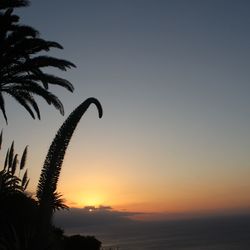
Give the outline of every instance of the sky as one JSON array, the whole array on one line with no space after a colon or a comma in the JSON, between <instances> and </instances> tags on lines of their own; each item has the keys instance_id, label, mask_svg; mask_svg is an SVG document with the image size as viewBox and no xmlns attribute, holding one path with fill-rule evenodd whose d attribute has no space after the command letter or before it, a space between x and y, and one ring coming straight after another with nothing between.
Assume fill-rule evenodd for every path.
<instances>
[{"instance_id":1,"label":"sky","mask_svg":"<svg viewBox=\"0 0 250 250\"><path fill-rule=\"evenodd\" d=\"M95 107L90 107L79 124L67 151L61 173L58 189L63 195L69 206L78 208L91 205L97 206L101 205L110 206L114 209L135 212L174 213L187 214L240 212L250 209L250 165L250 97L250 77L249 73L250 53L249 13L250 5L249 1L213 0L125 0L86 0L82 1L48 0L33 0L30 7L17 10L23 24L31 25L40 31L42 38L58 42L63 45L64 50L54 50L49 54L74 62L78 67L65 73L57 71L55 73L71 81L76 88L73 94L58 87L50 88L64 103L65 113L64 117L42 100L38 101L41 109L42 121L34 120L10 97L6 97L6 109L9 122L8 127L4 123L4 118L0 116L4 133L4 147L5 151L14 138L17 152L21 153L25 146L29 144L29 153L27 165L31 181L28 190L35 191L45 156L55 134L69 113L86 98L93 96L99 99L104 109L104 117L99 119Z\"/></svg>"}]
</instances>

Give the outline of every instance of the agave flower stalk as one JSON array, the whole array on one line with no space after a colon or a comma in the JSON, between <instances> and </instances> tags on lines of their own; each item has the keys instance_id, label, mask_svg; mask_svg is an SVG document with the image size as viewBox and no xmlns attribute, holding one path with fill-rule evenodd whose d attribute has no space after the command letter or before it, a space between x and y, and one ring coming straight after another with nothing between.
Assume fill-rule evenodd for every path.
<instances>
[{"instance_id":1,"label":"agave flower stalk","mask_svg":"<svg viewBox=\"0 0 250 250\"><path fill-rule=\"evenodd\" d=\"M55 200L59 197L56 190L59 177L65 153L71 138L76 127L81 118L91 104L95 104L98 110L99 118L101 118L103 113L101 103L96 99L92 97L87 99L74 110L65 121L58 131L49 149L46 157L44 163L41 173L37 189L37 196L39 204L40 210L40 220L42 225L42 231L47 231L51 223L53 212L55 210L54 205L59 203Z\"/></svg>"}]
</instances>

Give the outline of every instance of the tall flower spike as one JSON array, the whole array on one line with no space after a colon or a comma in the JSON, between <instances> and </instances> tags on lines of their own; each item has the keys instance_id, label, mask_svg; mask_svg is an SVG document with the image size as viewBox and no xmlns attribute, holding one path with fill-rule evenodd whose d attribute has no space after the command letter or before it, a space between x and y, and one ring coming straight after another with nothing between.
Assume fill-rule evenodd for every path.
<instances>
[{"instance_id":1,"label":"tall flower spike","mask_svg":"<svg viewBox=\"0 0 250 250\"><path fill-rule=\"evenodd\" d=\"M46 157L44 163L41 173L37 189L37 196L40 206L40 210L41 214L40 217L43 229L42 228L43 233L50 224L54 208L53 209L54 204L57 185L65 153L71 138L76 127L81 118L91 104L95 104L98 110L99 118L101 118L103 113L102 107L99 101L95 98L88 98L73 111L68 117L58 131L49 149Z\"/></svg>"}]
</instances>

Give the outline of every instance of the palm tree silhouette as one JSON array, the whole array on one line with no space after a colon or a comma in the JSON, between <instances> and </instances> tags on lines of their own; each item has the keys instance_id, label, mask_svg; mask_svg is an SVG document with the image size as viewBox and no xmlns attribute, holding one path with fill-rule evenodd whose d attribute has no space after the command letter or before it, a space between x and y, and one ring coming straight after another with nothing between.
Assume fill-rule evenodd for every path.
<instances>
[{"instance_id":1,"label":"palm tree silhouette","mask_svg":"<svg viewBox=\"0 0 250 250\"><path fill-rule=\"evenodd\" d=\"M48 232L48 228L50 227L55 203L58 197L58 193L56 192L57 184L59 177L65 153L71 138L76 127L81 118L91 104L95 104L98 110L99 118L101 118L103 113L101 103L96 99L92 97L87 99L74 110L65 121L58 131L48 151L41 173L37 189L37 196L39 204L40 210L40 217L42 232ZM56 202L59 204L61 202Z\"/></svg>"},{"instance_id":2,"label":"palm tree silhouette","mask_svg":"<svg viewBox=\"0 0 250 250\"><path fill-rule=\"evenodd\" d=\"M61 114L64 114L63 104L61 102L55 95L48 90L50 84L61 86L72 92L74 90L73 86L69 81L54 75L43 72L44 68L50 67L65 71L69 68L76 66L69 61L40 54L44 51L47 52L52 48L64 49L59 43L42 39L39 35L39 32L32 27L19 24L19 16L13 14L13 8L18 7L27 6L29 2L24 0L5 0L0 2L0 46L0 108L7 123L7 118L3 93L6 93L13 97L17 102L25 108L34 119L37 117L40 119L40 112L36 101L34 97L37 95L41 97L50 105L52 104L55 108L59 110Z\"/></svg>"},{"instance_id":3,"label":"palm tree silhouette","mask_svg":"<svg viewBox=\"0 0 250 250\"><path fill-rule=\"evenodd\" d=\"M30 1L26 0L1 0L0 5L0 9L6 9L11 8L24 7L29 5Z\"/></svg>"}]
</instances>

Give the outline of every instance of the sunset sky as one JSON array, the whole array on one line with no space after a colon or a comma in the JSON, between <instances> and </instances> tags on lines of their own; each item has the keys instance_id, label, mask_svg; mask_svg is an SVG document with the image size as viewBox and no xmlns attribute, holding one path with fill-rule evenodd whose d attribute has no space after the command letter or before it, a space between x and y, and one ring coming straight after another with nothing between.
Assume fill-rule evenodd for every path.
<instances>
[{"instance_id":1,"label":"sunset sky","mask_svg":"<svg viewBox=\"0 0 250 250\"><path fill-rule=\"evenodd\" d=\"M99 99L103 106L104 112L103 118L99 120L96 108L91 106L80 122L70 143L63 166L60 178L59 189L70 206L77 207L107 205L119 210L167 213L199 213L245 211L250 208L250 63L250 2L242 0L94 0L74 1L58 0L33 0L30 7L18 10L24 24L30 25L39 30L44 39L56 41L63 45L64 50L53 50L51 54L71 61L78 67L65 73L53 72L71 81L76 88L73 94L58 87L50 88L61 98L65 108L64 118L53 108L40 101L42 120L34 120L10 97L5 98L9 125L5 125L3 116L0 117L4 131L4 151L15 140L17 152L21 153L25 145L29 145L28 167L31 180L28 190L35 191L42 165L50 144L56 132L69 113L87 97L93 96Z\"/></svg>"}]
</instances>

